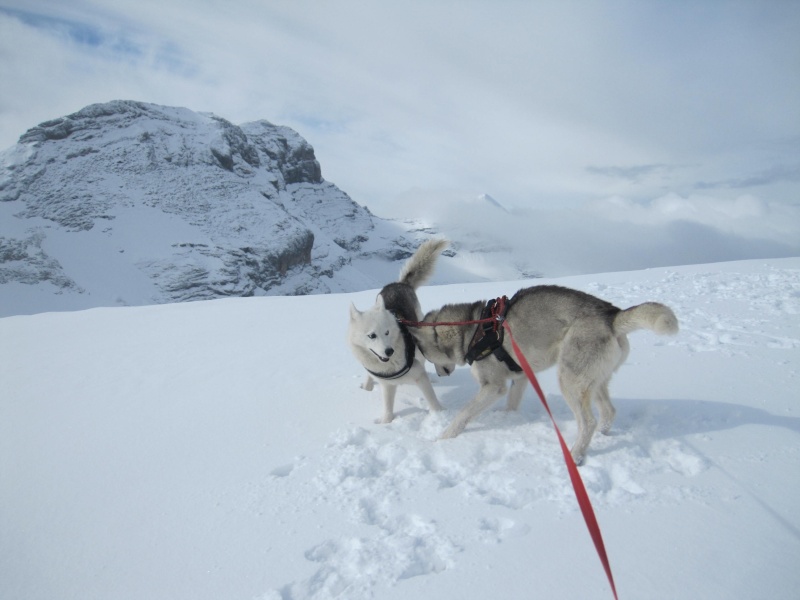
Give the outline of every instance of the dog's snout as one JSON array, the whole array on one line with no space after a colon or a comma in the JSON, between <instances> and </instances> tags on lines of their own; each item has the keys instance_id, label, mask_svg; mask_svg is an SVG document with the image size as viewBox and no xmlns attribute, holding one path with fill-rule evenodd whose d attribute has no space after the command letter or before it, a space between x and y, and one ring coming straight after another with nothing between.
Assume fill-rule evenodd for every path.
<instances>
[{"instance_id":1,"label":"dog's snout","mask_svg":"<svg viewBox=\"0 0 800 600\"><path fill-rule=\"evenodd\" d=\"M391 357L394 353L394 349L390 347L385 349L385 354L387 357Z\"/></svg>"},{"instance_id":2,"label":"dog's snout","mask_svg":"<svg viewBox=\"0 0 800 600\"><path fill-rule=\"evenodd\" d=\"M438 376L449 376L453 371L454 367L450 366L439 365L435 365L435 369Z\"/></svg>"}]
</instances>

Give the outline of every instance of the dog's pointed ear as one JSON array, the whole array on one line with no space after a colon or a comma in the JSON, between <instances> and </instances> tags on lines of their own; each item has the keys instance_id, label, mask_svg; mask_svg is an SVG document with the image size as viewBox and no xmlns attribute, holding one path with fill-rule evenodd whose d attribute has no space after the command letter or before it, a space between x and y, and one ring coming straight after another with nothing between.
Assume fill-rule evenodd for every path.
<instances>
[{"instance_id":1,"label":"dog's pointed ear","mask_svg":"<svg viewBox=\"0 0 800 600\"><path fill-rule=\"evenodd\" d=\"M351 302L350 307L350 317L351 321L356 319L361 316L362 313L355 307L354 303Z\"/></svg>"},{"instance_id":2,"label":"dog's pointed ear","mask_svg":"<svg viewBox=\"0 0 800 600\"><path fill-rule=\"evenodd\" d=\"M385 308L385 303L384 298L382 294L378 294L375 305L379 310L384 310Z\"/></svg>"}]
</instances>

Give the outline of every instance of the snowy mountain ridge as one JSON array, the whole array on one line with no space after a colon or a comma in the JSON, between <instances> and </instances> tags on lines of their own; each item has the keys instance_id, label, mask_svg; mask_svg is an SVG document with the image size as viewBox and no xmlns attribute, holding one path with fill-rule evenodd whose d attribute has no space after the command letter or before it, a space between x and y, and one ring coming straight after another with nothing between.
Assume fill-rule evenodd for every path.
<instances>
[{"instance_id":1,"label":"snowy mountain ridge","mask_svg":"<svg viewBox=\"0 0 800 600\"><path fill-rule=\"evenodd\" d=\"M23 134L18 144L0 155L0 293L5 315L28 311L27 306L58 310L107 305L130 305L270 294L293 295L374 288L396 275L397 265L392 262L409 256L417 241L402 225L378 219L333 184L324 180L312 146L292 129L261 120L237 126L216 115L134 101L117 101L92 105L70 115L42 123ZM365 272L360 265L372 263Z\"/></svg>"}]
</instances>

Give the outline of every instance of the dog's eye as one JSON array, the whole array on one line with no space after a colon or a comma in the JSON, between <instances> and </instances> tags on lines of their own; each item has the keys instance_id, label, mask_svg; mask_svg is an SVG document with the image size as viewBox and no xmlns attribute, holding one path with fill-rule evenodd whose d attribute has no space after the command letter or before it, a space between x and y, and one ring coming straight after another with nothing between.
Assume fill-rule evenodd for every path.
<instances>
[{"instance_id":1,"label":"dog's eye","mask_svg":"<svg viewBox=\"0 0 800 600\"><path fill-rule=\"evenodd\" d=\"M384 335L387 336L389 336L389 330L387 330Z\"/></svg>"},{"instance_id":2,"label":"dog's eye","mask_svg":"<svg viewBox=\"0 0 800 600\"><path fill-rule=\"evenodd\" d=\"M376 339L377 337L378 336L374 333L369 333L367 337L372 340Z\"/></svg>"}]
</instances>

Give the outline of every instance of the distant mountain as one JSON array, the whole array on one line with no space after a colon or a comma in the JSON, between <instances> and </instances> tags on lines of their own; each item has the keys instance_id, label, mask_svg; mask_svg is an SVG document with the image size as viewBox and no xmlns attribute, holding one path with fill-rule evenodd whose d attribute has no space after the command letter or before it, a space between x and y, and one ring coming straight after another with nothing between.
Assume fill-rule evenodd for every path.
<instances>
[{"instance_id":1,"label":"distant mountain","mask_svg":"<svg viewBox=\"0 0 800 600\"><path fill-rule=\"evenodd\" d=\"M483 193L478 196L478 201L483 202L489 205L499 209L508 214L509 210L489 194Z\"/></svg>"},{"instance_id":2,"label":"distant mountain","mask_svg":"<svg viewBox=\"0 0 800 600\"><path fill-rule=\"evenodd\" d=\"M378 219L330 182L324 180L312 146L293 130L261 120L237 126L216 115L132 101L116 101L87 107L71 115L42 123L23 134L18 144L0 155L0 309L5 314L121 304L143 304L269 294L287 295L376 288L397 276L397 261L410 255L420 238L397 223Z\"/></svg>"}]
</instances>

